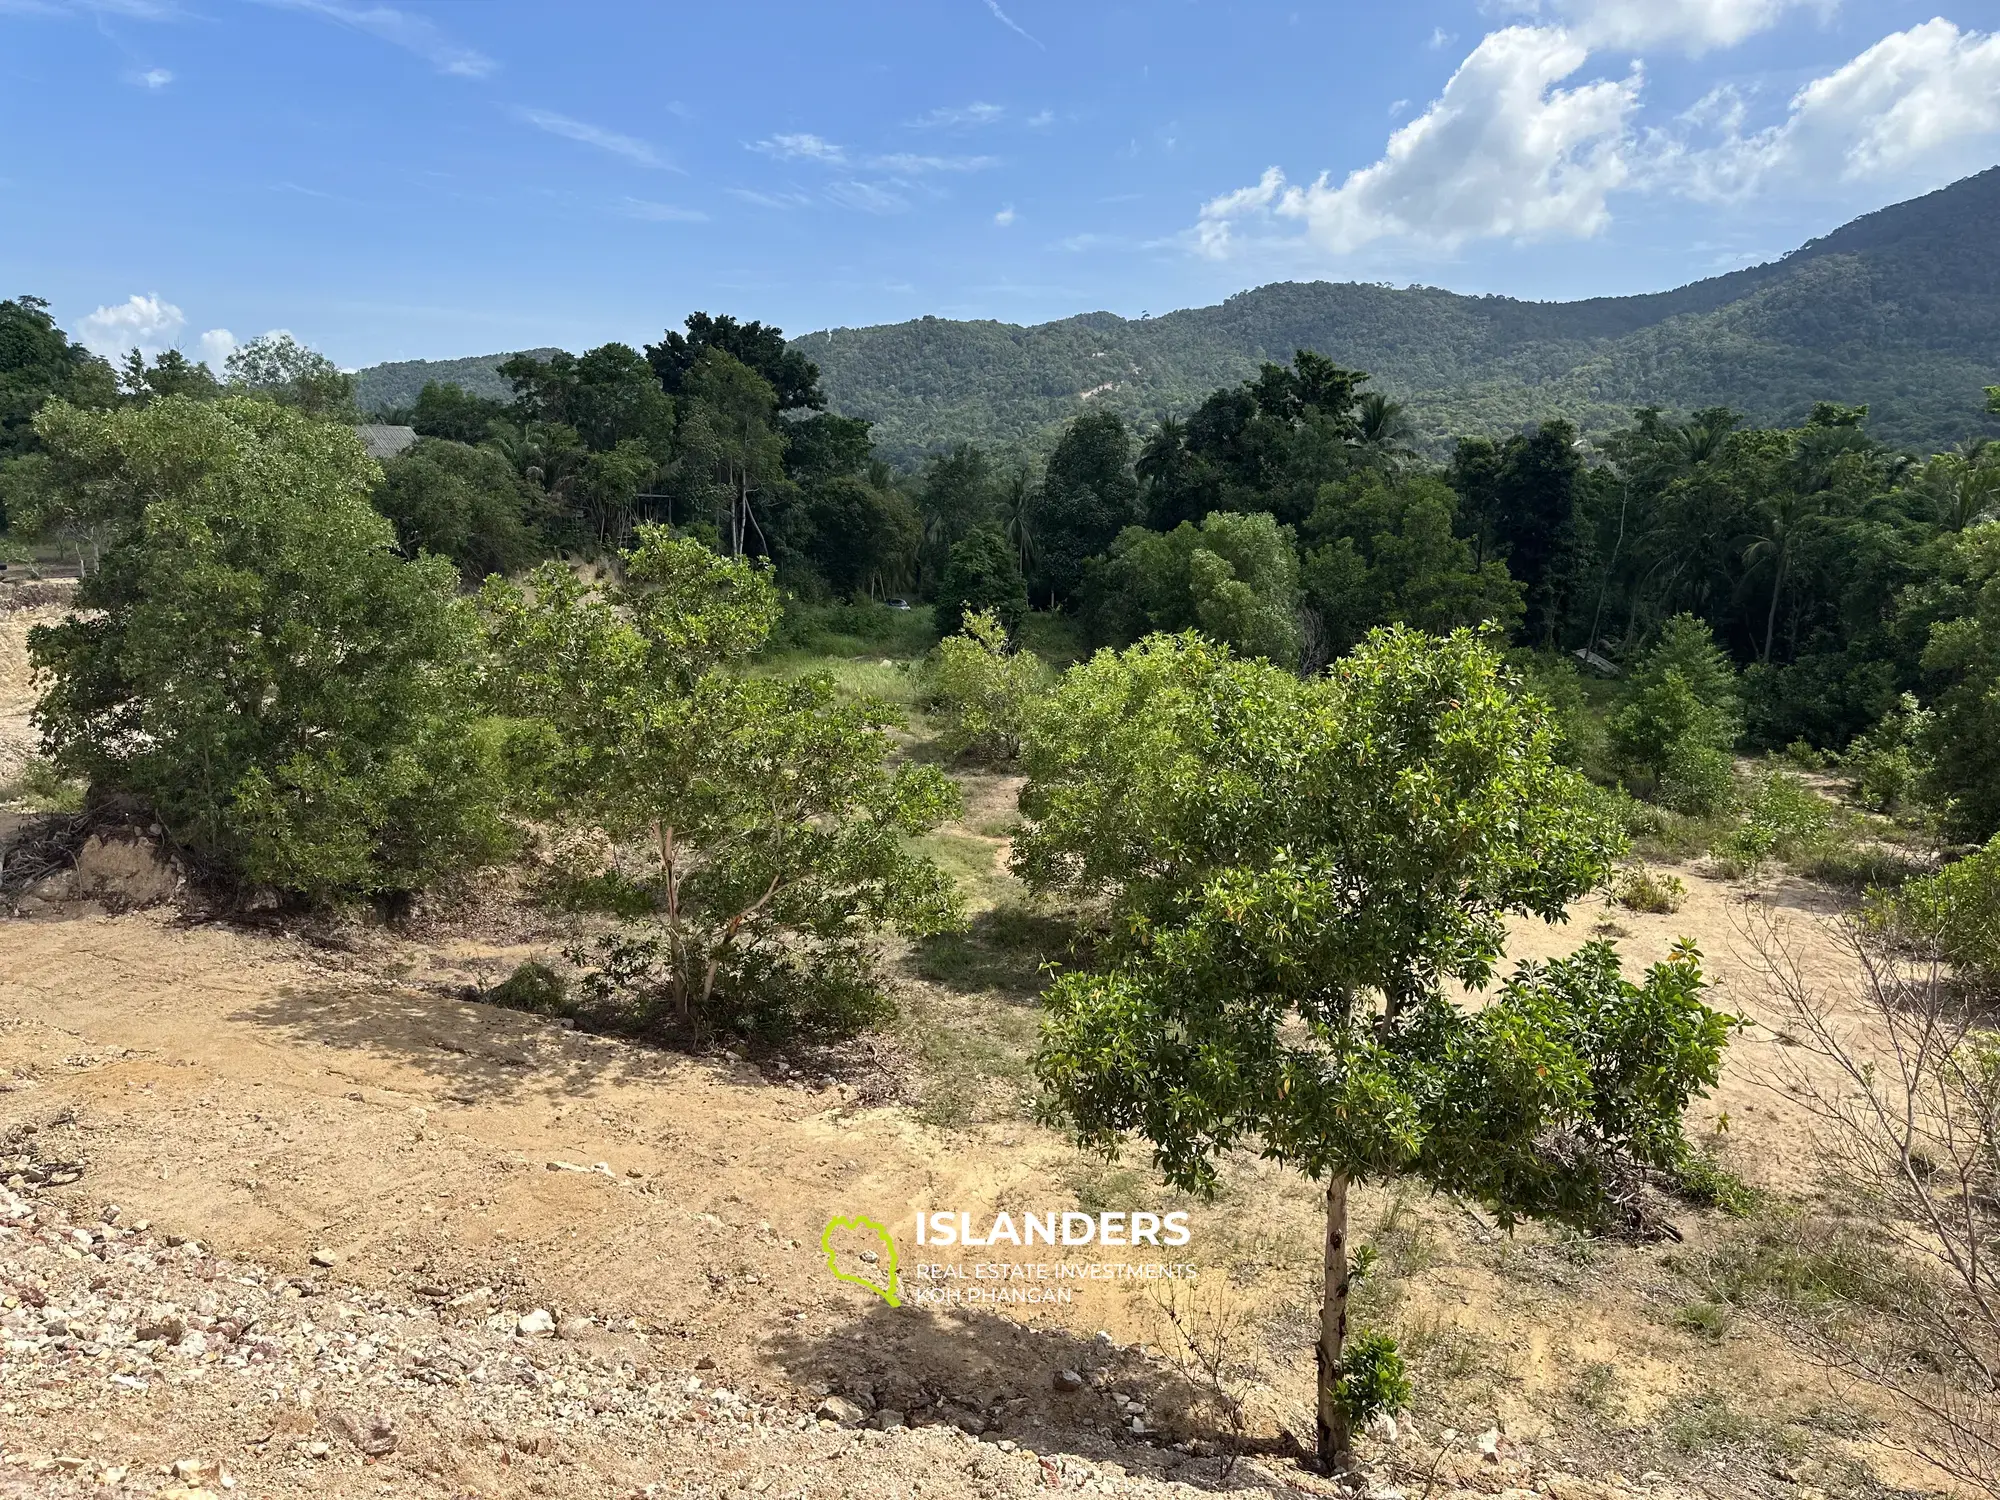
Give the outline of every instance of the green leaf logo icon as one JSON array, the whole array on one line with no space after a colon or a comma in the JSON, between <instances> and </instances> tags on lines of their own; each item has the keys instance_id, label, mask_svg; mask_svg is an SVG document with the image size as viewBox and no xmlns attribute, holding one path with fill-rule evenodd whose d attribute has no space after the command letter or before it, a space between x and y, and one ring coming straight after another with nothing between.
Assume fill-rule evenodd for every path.
<instances>
[{"instance_id":1,"label":"green leaf logo icon","mask_svg":"<svg viewBox=\"0 0 2000 1500\"><path fill-rule=\"evenodd\" d=\"M864 1216L831 1218L822 1234L821 1245L828 1269L836 1279L864 1288L881 1297L890 1307L899 1307L897 1271L898 1258L893 1238L884 1226ZM865 1276L843 1272L837 1265L837 1251L832 1241L837 1231L863 1230L873 1233L880 1246L878 1265L887 1279L887 1286Z\"/></svg>"}]
</instances>

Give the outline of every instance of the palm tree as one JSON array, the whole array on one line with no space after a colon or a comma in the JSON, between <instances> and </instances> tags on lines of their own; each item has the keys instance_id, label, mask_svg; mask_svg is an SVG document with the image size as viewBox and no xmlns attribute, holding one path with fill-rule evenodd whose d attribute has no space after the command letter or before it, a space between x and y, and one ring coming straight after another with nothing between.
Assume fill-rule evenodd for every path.
<instances>
[{"instance_id":1,"label":"palm tree","mask_svg":"<svg viewBox=\"0 0 2000 1500\"><path fill-rule=\"evenodd\" d=\"M2000 498L2000 456L1988 440L1977 439L1953 452L1939 454L1923 466L1918 486L1929 500L1937 526L1946 531L1963 531L1993 511Z\"/></svg>"},{"instance_id":2,"label":"palm tree","mask_svg":"<svg viewBox=\"0 0 2000 1500\"><path fill-rule=\"evenodd\" d=\"M1002 532L1016 551L1023 576L1030 576L1039 554L1034 530L1035 514L1039 498L1026 465L1019 465L1005 481L1000 496Z\"/></svg>"},{"instance_id":3,"label":"palm tree","mask_svg":"<svg viewBox=\"0 0 2000 1500\"><path fill-rule=\"evenodd\" d=\"M1191 460L1186 444L1186 428L1179 420L1163 417L1156 430L1146 439L1134 463L1134 471L1144 490L1150 521L1157 527L1172 520L1178 508L1178 496Z\"/></svg>"},{"instance_id":4,"label":"palm tree","mask_svg":"<svg viewBox=\"0 0 2000 1500\"><path fill-rule=\"evenodd\" d=\"M1413 442L1415 431L1403 404L1380 392L1369 392L1361 396L1356 407L1357 443L1364 456L1363 461L1392 469L1414 455Z\"/></svg>"}]
</instances>

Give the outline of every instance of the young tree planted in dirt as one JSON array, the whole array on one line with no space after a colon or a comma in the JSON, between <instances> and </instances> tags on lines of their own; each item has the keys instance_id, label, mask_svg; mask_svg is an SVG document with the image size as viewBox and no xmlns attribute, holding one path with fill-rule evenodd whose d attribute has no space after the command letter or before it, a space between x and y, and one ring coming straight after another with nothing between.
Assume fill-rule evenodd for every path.
<instances>
[{"instance_id":1,"label":"young tree planted in dirt","mask_svg":"<svg viewBox=\"0 0 2000 1500\"><path fill-rule=\"evenodd\" d=\"M61 774L87 782L94 798L125 794L150 806L176 842L234 879L318 900L410 890L504 851L496 767L473 713L479 626L444 558L407 562L394 555L392 526L368 504L380 472L351 431L260 399L197 402L177 395L143 407L98 414L55 403L36 422L68 509L105 525L111 543L78 592L79 614L30 634L30 653L45 690L34 714L47 756Z\"/></svg>"},{"instance_id":2,"label":"young tree planted in dirt","mask_svg":"<svg viewBox=\"0 0 2000 1500\"><path fill-rule=\"evenodd\" d=\"M879 1013L879 995L867 978L864 939L881 927L923 936L954 924L958 910L949 877L906 845L957 809L957 789L935 766L887 767L893 714L881 703L843 701L825 675L784 681L737 670L764 642L781 611L768 571L644 525L618 584L592 589L561 564L543 565L522 588L490 579L483 595L499 663L493 692L519 724L508 749L526 804L590 857L570 868L570 894L642 921L603 949L597 987L640 992L640 1021L700 1032L722 1026L750 1032L848 1028Z\"/></svg>"},{"instance_id":3,"label":"young tree planted in dirt","mask_svg":"<svg viewBox=\"0 0 2000 1500\"><path fill-rule=\"evenodd\" d=\"M1441 639L1395 628L1381 631L1311 682L1191 636L1157 637L1074 668L1035 720L1015 866L1032 885L1109 898L1116 936L1103 966L1062 976L1050 991L1037 1068L1055 1110L1085 1142L1111 1152L1136 1133L1167 1180L1192 1191L1213 1189L1217 1158L1248 1144L1326 1184L1325 1290L1319 1344L1319 1454L1331 1465L1347 1453L1353 1421L1406 1393L1392 1343L1375 1336L1348 1345L1348 1190L1357 1181L1405 1175L1489 1203L1501 1217L1601 1223L1612 1187L1636 1168L1673 1166L1682 1158L1681 1111L1716 1080L1727 1021L1702 1004L1698 955L1681 949L1637 986L1620 978L1615 953L1600 943L1547 966L1525 965L1479 1010L1456 1006L1446 986L1485 987L1502 952L1507 915L1554 917L1603 878L1620 844L1578 776L1558 764L1547 711L1512 691L1495 652L1469 631Z\"/></svg>"}]
</instances>

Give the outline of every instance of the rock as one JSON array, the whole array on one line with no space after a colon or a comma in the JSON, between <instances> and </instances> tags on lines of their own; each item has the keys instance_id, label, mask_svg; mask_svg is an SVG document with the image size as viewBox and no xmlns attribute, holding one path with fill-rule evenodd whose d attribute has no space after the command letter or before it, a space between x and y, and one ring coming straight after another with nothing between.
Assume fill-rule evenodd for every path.
<instances>
[{"instance_id":1,"label":"rock","mask_svg":"<svg viewBox=\"0 0 2000 1500\"><path fill-rule=\"evenodd\" d=\"M546 1336L555 1330L555 1321L550 1313L544 1309L537 1308L521 1316L516 1322L516 1332L523 1336Z\"/></svg>"},{"instance_id":2,"label":"rock","mask_svg":"<svg viewBox=\"0 0 2000 1500\"><path fill-rule=\"evenodd\" d=\"M901 1412L893 1409L885 1408L875 1412L872 1424L875 1428L885 1431L906 1427L906 1416Z\"/></svg>"},{"instance_id":3,"label":"rock","mask_svg":"<svg viewBox=\"0 0 2000 1500\"><path fill-rule=\"evenodd\" d=\"M867 1413L862 1407L844 1397L835 1395L826 1397L816 1410L815 1415L818 1420L833 1422L844 1427L857 1425L866 1419Z\"/></svg>"},{"instance_id":4,"label":"rock","mask_svg":"<svg viewBox=\"0 0 2000 1500\"><path fill-rule=\"evenodd\" d=\"M1484 1460L1490 1462L1499 1462L1500 1433L1496 1427L1490 1427L1475 1438L1475 1445Z\"/></svg>"},{"instance_id":5,"label":"rock","mask_svg":"<svg viewBox=\"0 0 2000 1500\"><path fill-rule=\"evenodd\" d=\"M557 1326L556 1331L559 1338L569 1341L577 1341L589 1338L594 1330L594 1325L589 1318L573 1315L562 1318Z\"/></svg>"},{"instance_id":6,"label":"rock","mask_svg":"<svg viewBox=\"0 0 2000 1500\"><path fill-rule=\"evenodd\" d=\"M490 1287L478 1287L452 1298L447 1305L454 1309L467 1309L483 1305L490 1300L493 1294Z\"/></svg>"},{"instance_id":7,"label":"rock","mask_svg":"<svg viewBox=\"0 0 2000 1500\"><path fill-rule=\"evenodd\" d=\"M1387 1412L1377 1412L1370 1420L1367 1426L1368 1433L1379 1440L1393 1445L1399 1438L1399 1426L1395 1417Z\"/></svg>"},{"instance_id":8,"label":"rock","mask_svg":"<svg viewBox=\"0 0 2000 1500\"><path fill-rule=\"evenodd\" d=\"M178 1314L168 1309L156 1308L149 1310L136 1329L134 1336L137 1342L157 1340L169 1345L177 1345L187 1332L185 1322Z\"/></svg>"},{"instance_id":9,"label":"rock","mask_svg":"<svg viewBox=\"0 0 2000 1500\"><path fill-rule=\"evenodd\" d=\"M177 1352L190 1359L200 1359L208 1353L209 1346L207 1335L199 1330L189 1330L176 1345Z\"/></svg>"},{"instance_id":10,"label":"rock","mask_svg":"<svg viewBox=\"0 0 2000 1500\"><path fill-rule=\"evenodd\" d=\"M1074 1369L1065 1369L1055 1373L1052 1384L1055 1390L1063 1392L1073 1392L1082 1390L1086 1383L1084 1376Z\"/></svg>"},{"instance_id":11,"label":"rock","mask_svg":"<svg viewBox=\"0 0 2000 1500\"><path fill-rule=\"evenodd\" d=\"M135 907L157 903L175 894L180 882L171 864L157 843L136 833L118 830L90 835L79 852L70 880L76 898L99 899L120 907Z\"/></svg>"},{"instance_id":12,"label":"rock","mask_svg":"<svg viewBox=\"0 0 2000 1500\"><path fill-rule=\"evenodd\" d=\"M717 1361L711 1356L704 1355L697 1360L694 1367L697 1370L711 1370L717 1368Z\"/></svg>"},{"instance_id":13,"label":"rock","mask_svg":"<svg viewBox=\"0 0 2000 1500\"><path fill-rule=\"evenodd\" d=\"M198 1459L182 1459L171 1463L170 1471L172 1475L184 1483L199 1482L215 1476L219 1469L219 1464L214 1460Z\"/></svg>"},{"instance_id":14,"label":"rock","mask_svg":"<svg viewBox=\"0 0 2000 1500\"><path fill-rule=\"evenodd\" d=\"M339 1264L340 1258L337 1252L326 1248L314 1249L309 1258L309 1262L312 1266L324 1269L331 1269Z\"/></svg>"}]
</instances>

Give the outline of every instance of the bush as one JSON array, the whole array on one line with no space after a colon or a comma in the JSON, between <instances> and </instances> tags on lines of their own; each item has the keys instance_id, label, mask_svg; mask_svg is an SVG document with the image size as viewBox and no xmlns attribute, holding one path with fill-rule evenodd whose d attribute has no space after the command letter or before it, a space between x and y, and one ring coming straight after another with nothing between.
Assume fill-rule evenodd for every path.
<instances>
[{"instance_id":1,"label":"bush","mask_svg":"<svg viewBox=\"0 0 2000 1500\"><path fill-rule=\"evenodd\" d=\"M1934 948L1964 979L1985 990L2000 989L2000 835L1982 849L1943 868L1935 874L1908 882L1898 893L1878 893L1870 902L1865 916L1870 925L1908 944Z\"/></svg>"},{"instance_id":2,"label":"bush","mask_svg":"<svg viewBox=\"0 0 2000 1500\"><path fill-rule=\"evenodd\" d=\"M1654 914L1670 914L1678 911L1685 902L1686 886L1679 878L1670 874L1657 874L1643 867L1622 871L1612 885L1612 899L1631 910Z\"/></svg>"},{"instance_id":3,"label":"bush","mask_svg":"<svg viewBox=\"0 0 2000 1500\"><path fill-rule=\"evenodd\" d=\"M474 715L480 625L445 559L405 562L394 555L392 527L367 502L379 472L351 431L263 400L167 398L146 407L95 414L52 404L37 421L73 508L108 516L115 539L77 593L78 615L30 633L30 655L49 685L35 713L55 773L87 782L93 797L121 794L148 804L176 842L225 878L317 901L412 890L506 850L495 749Z\"/></svg>"},{"instance_id":4,"label":"bush","mask_svg":"<svg viewBox=\"0 0 2000 1500\"><path fill-rule=\"evenodd\" d=\"M1759 777L1746 801L1742 822L1718 852L1752 872L1773 856L1789 860L1823 846L1834 821L1834 808L1797 775L1783 771L1772 771Z\"/></svg>"},{"instance_id":5,"label":"bush","mask_svg":"<svg viewBox=\"0 0 2000 1500\"><path fill-rule=\"evenodd\" d=\"M1839 762L1849 774L1856 797L1867 807L1883 813L1909 812L1917 805L1919 786L1933 765L1925 744L1932 715L1920 707L1914 695L1904 694L1897 705L1868 730L1855 738Z\"/></svg>"},{"instance_id":6,"label":"bush","mask_svg":"<svg viewBox=\"0 0 2000 1500\"><path fill-rule=\"evenodd\" d=\"M549 1016L567 1016L575 1014L576 1008L569 1000L567 981L560 973L539 961L527 961L518 966L509 978L486 992L483 998L491 1003L533 1014Z\"/></svg>"},{"instance_id":7,"label":"bush","mask_svg":"<svg viewBox=\"0 0 2000 1500\"><path fill-rule=\"evenodd\" d=\"M1011 758L1019 754L1032 706L1047 689L1051 675L1043 663L1030 652L1009 653L1006 632L990 610L968 614L964 631L941 642L926 667L927 684L942 728L941 743L948 753Z\"/></svg>"},{"instance_id":8,"label":"bush","mask_svg":"<svg viewBox=\"0 0 2000 1500\"><path fill-rule=\"evenodd\" d=\"M1711 812L1726 804L1722 774L1740 730L1740 702L1734 668L1715 644L1707 624L1685 613L1667 621L1660 640L1646 655L1633 675L1626 702L1608 721L1612 750L1641 783L1659 788L1667 805L1686 812Z\"/></svg>"},{"instance_id":9,"label":"bush","mask_svg":"<svg viewBox=\"0 0 2000 1500\"><path fill-rule=\"evenodd\" d=\"M1355 1338L1344 1352L1340 1367L1338 1397L1352 1430L1359 1430L1375 1415L1407 1410L1415 1393L1395 1340L1386 1335L1368 1332Z\"/></svg>"},{"instance_id":10,"label":"bush","mask_svg":"<svg viewBox=\"0 0 2000 1500\"><path fill-rule=\"evenodd\" d=\"M1657 798L1663 807L1688 816L1705 817L1727 812L1735 803L1736 787L1733 764L1727 753L1688 738L1674 742L1667 750L1663 771L1658 784Z\"/></svg>"}]
</instances>

